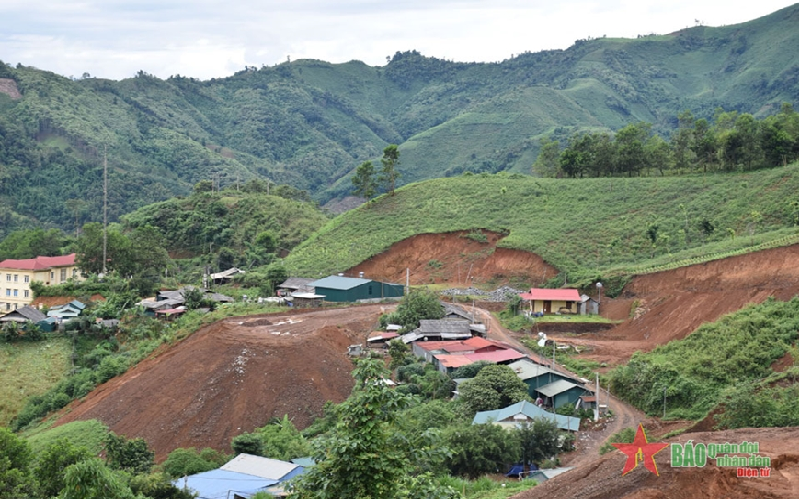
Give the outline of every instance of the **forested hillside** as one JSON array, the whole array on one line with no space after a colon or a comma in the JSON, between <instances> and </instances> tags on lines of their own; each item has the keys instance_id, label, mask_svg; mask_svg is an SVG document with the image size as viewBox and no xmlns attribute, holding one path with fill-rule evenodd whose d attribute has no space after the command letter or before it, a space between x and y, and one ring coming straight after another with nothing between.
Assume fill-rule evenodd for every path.
<instances>
[{"instance_id":1,"label":"forested hillside","mask_svg":"<svg viewBox=\"0 0 799 499\"><path fill-rule=\"evenodd\" d=\"M654 131L665 135L678 126L677 114L690 109L695 117L711 119L717 107L763 117L777 113L782 102L799 102L799 6L795 5L745 24L716 28L699 26L670 34L641 36L637 39L603 38L577 41L570 49L520 54L498 63L462 63L426 57L414 51L397 52L385 67L371 67L357 61L337 65L311 60L289 61L274 67L249 67L229 78L202 81L178 75L162 81L141 70L134 78L118 81L90 78L69 79L31 67L0 65L0 237L15 227L37 224L68 227L99 219L102 191L102 159L108 155L111 219L148 203L187 194L198 180L212 179L223 186L259 177L309 191L321 203L350 192L349 174L363 161L377 158L388 143L400 144L402 183L471 172L529 171L544 136L564 139L577 130L616 130L636 121L652 122Z\"/></svg>"}]
</instances>

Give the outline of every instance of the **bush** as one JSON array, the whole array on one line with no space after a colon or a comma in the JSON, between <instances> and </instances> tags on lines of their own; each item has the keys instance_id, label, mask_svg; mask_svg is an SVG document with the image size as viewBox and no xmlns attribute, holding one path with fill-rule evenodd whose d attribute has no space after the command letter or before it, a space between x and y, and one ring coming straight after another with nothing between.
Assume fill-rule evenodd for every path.
<instances>
[{"instance_id":1,"label":"bush","mask_svg":"<svg viewBox=\"0 0 799 499\"><path fill-rule=\"evenodd\" d=\"M254 433L245 433L237 436L232 439L231 445L233 452L237 455L243 453L260 456L264 456L264 444L261 435Z\"/></svg>"},{"instance_id":2,"label":"bush","mask_svg":"<svg viewBox=\"0 0 799 499\"><path fill-rule=\"evenodd\" d=\"M212 449L206 448L201 452L194 448L178 448L171 452L166 459L161 465L161 469L171 477L176 478L212 470L217 468L226 462L225 456Z\"/></svg>"}]
</instances>

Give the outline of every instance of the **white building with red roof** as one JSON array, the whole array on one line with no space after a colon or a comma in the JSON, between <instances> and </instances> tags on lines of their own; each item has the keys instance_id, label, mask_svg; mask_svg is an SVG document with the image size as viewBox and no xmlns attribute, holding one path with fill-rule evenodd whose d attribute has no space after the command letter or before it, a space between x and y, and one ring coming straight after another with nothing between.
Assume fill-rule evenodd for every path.
<instances>
[{"instance_id":1,"label":"white building with red roof","mask_svg":"<svg viewBox=\"0 0 799 499\"><path fill-rule=\"evenodd\" d=\"M49 257L44 256L31 259L6 259L0 263L0 314L23 307L33 301L33 294L30 288L30 283L36 281L49 285L61 284L70 279L83 280L76 264L75 253L69 255Z\"/></svg>"},{"instance_id":2,"label":"white building with red roof","mask_svg":"<svg viewBox=\"0 0 799 499\"><path fill-rule=\"evenodd\" d=\"M519 294L523 301L529 302L529 309L531 313L541 313L545 314L558 313L569 313L574 314L578 313L578 304L581 303L581 297L579 293L576 289L551 289L533 288L528 292Z\"/></svg>"}]
</instances>

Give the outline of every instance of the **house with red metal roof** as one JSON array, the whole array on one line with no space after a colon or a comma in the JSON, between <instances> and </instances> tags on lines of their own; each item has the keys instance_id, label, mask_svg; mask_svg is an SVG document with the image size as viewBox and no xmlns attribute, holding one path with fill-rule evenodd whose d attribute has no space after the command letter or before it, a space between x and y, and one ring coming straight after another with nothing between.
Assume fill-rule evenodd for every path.
<instances>
[{"instance_id":1,"label":"house with red metal roof","mask_svg":"<svg viewBox=\"0 0 799 499\"><path fill-rule=\"evenodd\" d=\"M524 302L528 303L530 312L547 314L558 313L563 313L574 314L578 313L578 306L581 302L581 297L579 293L576 289L551 289L533 288L528 292L522 293L519 295Z\"/></svg>"},{"instance_id":2,"label":"house with red metal roof","mask_svg":"<svg viewBox=\"0 0 799 499\"><path fill-rule=\"evenodd\" d=\"M70 279L83 280L76 264L76 255L73 253L68 255L51 257L43 256L30 259L7 259L0 262L0 313L18 309L32 302L33 294L30 288L30 282L37 281L49 285L61 284Z\"/></svg>"}]
</instances>

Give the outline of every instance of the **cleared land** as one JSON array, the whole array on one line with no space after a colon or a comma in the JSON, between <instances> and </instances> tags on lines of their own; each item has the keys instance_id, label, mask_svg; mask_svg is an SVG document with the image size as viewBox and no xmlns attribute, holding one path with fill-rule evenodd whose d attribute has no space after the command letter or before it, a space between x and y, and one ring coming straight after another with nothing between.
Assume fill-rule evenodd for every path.
<instances>
[{"instance_id":1,"label":"cleared land","mask_svg":"<svg viewBox=\"0 0 799 499\"><path fill-rule=\"evenodd\" d=\"M99 387L82 401L74 403L56 425L79 420L98 419L119 435L145 438L160 461L176 447L211 447L229 453L231 438L265 425L271 417L281 417L287 413L299 429L308 426L321 412L325 401L342 402L349 394L354 383L350 375L352 365L346 354L348 345L363 342L384 308L379 304L349 309L334 309L233 318L208 325L160 355L147 359L123 375Z\"/></svg>"}]
</instances>

